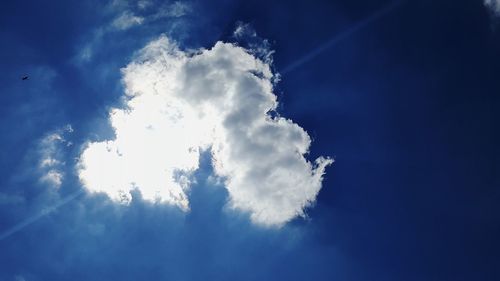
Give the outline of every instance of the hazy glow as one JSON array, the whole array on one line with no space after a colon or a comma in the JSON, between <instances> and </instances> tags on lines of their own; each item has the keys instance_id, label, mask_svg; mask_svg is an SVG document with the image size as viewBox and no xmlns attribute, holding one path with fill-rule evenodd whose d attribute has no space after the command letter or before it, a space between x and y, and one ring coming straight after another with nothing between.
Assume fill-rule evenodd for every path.
<instances>
[{"instance_id":1,"label":"hazy glow","mask_svg":"<svg viewBox=\"0 0 500 281\"><path fill-rule=\"evenodd\" d=\"M499 15L500 13L500 0L484 0L484 4L493 12L497 15Z\"/></svg>"},{"instance_id":2,"label":"hazy glow","mask_svg":"<svg viewBox=\"0 0 500 281\"><path fill-rule=\"evenodd\" d=\"M126 108L110 110L110 120L116 135L114 140L88 143L80 158L79 177L86 188L94 192L105 192L114 200L127 203L131 200L130 191L136 187L147 201L175 204L185 210L190 209L186 192L190 184L190 174L198 168L200 150L211 148L216 175L222 178L230 196L229 207L248 212L254 222L266 225L280 225L299 215L303 215L303 209L313 201L320 189L324 168L333 161L320 157L313 165L304 158L310 144L310 138L304 130L290 120L281 117L271 118L268 113L277 107L276 96L271 92L273 75L268 64L261 61L241 48L234 45L219 42L210 50L201 50L196 53L182 52L164 36L144 47L140 53L123 71L126 94Z\"/></svg>"}]
</instances>

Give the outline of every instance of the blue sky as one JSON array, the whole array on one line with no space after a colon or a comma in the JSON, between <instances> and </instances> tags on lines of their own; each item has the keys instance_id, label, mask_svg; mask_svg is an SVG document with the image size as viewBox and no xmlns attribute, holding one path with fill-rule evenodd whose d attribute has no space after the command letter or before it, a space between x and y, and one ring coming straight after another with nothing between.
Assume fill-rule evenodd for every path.
<instances>
[{"instance_id":1,"label":"blue sky","mask_svg":"<svg viewBox=\"0 0 500 281\"><path fill-rule=\"evenodd\" d=\"M298 1L113 1L29 1L2 3L0 11L0 146L0 280L454 280L499 280L500 222L498 99L500 66L499 3L494 1Z\"/></svg>"}]
</instances>

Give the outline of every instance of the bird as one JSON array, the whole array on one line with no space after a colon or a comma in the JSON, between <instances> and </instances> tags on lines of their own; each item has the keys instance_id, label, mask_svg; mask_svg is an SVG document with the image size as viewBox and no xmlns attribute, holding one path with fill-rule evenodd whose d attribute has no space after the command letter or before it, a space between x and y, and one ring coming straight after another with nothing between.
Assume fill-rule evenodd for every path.
<instances>
[{"instance_id":1,"label":"bird","mask_svg":"<svg viewBox=\"0 0 500 281\"><path fill-rule=\"evenodd\" d=\"M24 76L21 78L24 82L24 80L28 80L29 78L29 77L25 75L26 76Z\"/></svg>"}]
</instances>

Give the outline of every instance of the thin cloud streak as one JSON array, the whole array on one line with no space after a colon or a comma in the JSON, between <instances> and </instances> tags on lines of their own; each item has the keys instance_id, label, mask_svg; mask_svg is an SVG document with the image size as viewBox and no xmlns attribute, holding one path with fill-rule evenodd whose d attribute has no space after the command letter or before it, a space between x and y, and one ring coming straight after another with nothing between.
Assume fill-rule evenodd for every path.
<instances>
[{"instance_id":1,"label":"thin cloud streak","mask_svg":"<svg viewBox=\"0 0 500 281\"><path fill-rule=\"evenodd\" d=\"M80 189L66 197L56 204L50 207L44 209L39 213L29 218L0 234L0 241L1 241L20 231L26 227L32 224L45 216L50 214L54 212L62 206L67 204L75 199L80 195L86 191L84 189Z\"/></svg>"},{"instance_id":2,"label":"thin cloud streak","mask_svg":"<svg viewBox=\"0 0 500 281\"><path fill-rule=\"evenodd\" d=\"M395 1L380 9L373 13L372 15L357 23L351 27L337 35L328 41L287 66L279 73L281 74L285 74L292 71L313 59L320 54L330 48L334 46L355 33L359 31L378 20L387 15L404 2L407 0L398 0L400 1Z\"/></svg>"}]
</instances>

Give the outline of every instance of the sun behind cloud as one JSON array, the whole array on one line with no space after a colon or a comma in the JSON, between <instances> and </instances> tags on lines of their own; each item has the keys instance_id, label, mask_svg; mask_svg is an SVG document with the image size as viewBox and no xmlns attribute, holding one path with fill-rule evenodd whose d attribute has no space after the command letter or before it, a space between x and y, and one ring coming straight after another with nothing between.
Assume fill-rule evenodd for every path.
<instances>
[{"instance_id":1,"label":"sun behind cloud","mask_svg":"<svg viewBox=\"0 0 500 281\"><path fill-rule=\"evenodd\" d=\"M198 169L200 151L211 151L215 175L221 178L229 194L229 207L249 213L252 221L260 225L279 226L296 217L304 215L304 209L314 201L320 189L325 167L332 163L332 159L320 157L312 164L303 156L308 153L311 140L305 130L290 120L269 114L277 108L276 96L273 92L273 75L269 63L255 57L251 52L233 44L218 42L210 50L183 51L167 37L162 36L148 44L122 72L125 89L125 108L113 108L108 116L115 133L115 139L101 142L89 142L80 157L78 172L82 184L92 192L104 192L113 200L128 203L131 199L130 190L138 189L145 200L176 205L185 210L189 210L189 200L186 192L190 186L192 173Z\"/></svg>"}]
</instances>

